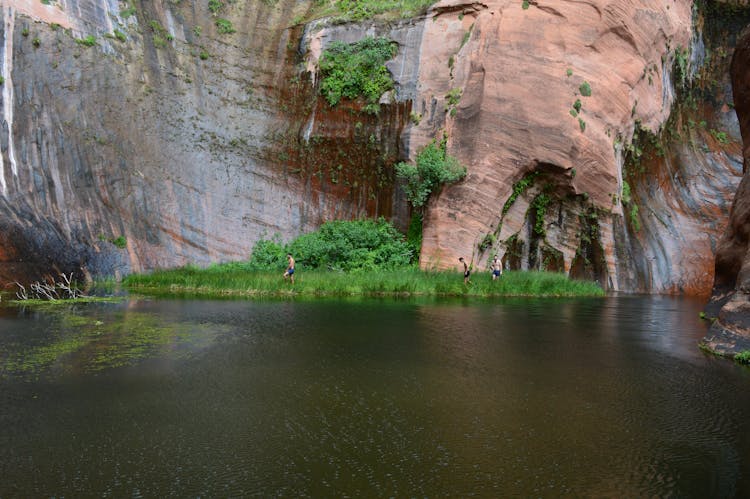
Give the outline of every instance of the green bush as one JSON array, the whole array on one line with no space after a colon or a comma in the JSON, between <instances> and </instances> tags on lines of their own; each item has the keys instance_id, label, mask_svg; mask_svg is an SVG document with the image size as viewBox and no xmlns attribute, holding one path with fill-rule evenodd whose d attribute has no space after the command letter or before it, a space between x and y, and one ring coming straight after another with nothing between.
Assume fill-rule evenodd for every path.
<instances>
[{"instance_id":1,"label":"green bush","mask_svg":"<svg viewBox=\"0 0 750 499\"><path fill-rule=\"evenodd\" d=\"M208 0L208 8L211 13L211 14L216 15L223 10L224 6L224 3L220 0Z\"/></svg>"},{"instance_id":2,"label":"green bush","mask_svg":"<svg viewBox=\"0 0 750 499\"><path fill-rule=\"evenodd\" d=\"M215 24L217 27L217 29L220 34L231 34L236 32L232 24L229 20L222 18L218 18L215 20Z\"/></svg>"},{"instance_id":3,"label":"green bush","mask_svg":"<svg viewBox=\"0 0 750 499\"><path fill-rule=\"evenodd\" d=\"M419 152L416 159L416 164L401 162L395 166L397 176L406 180L405 191L408 199L415 208L423 207L432 192L444 184L456 182L464 178L466 174L466 168L455 158L447 154L444 141L439 146L433 141Z\"/></svg>"},{"instance_id":4,"label":"green bush","mask_svg":"<svg viewBox=\"0 0 750 499\"><path fill-rule=\"evenodd\" d=\"M89 47L95 46L97 44L96 39L94 35L88 35L88 36L82 39L77 39L75 40L77 44Z\"/></svg>"},{"instance_id":5,"label":"green bush","mask_svg":"<svg viewBox=\"0 0 750 499\"><path fill-rule=\"evenodd\" d=\"M134 6L130 6L120 11L120 15L122 19L126 19L136 14L136 9Z\"/></svg>"},{"instance_id":6,"label":"green bush","mask_svg":"<svg viewBox=\"0 0 750 499\"><path fill-rule=\"evenodd\" d=\"M735 355L734 360L741 364L743 364L750 365L750 350L745 350Z\"/></svg>"},{"instance_id":7,"label":"green bush","mask_svg":"<svg viewBox=\"0 0 750 499\"><path fill-rule=\"evenodd\" d=\"M368 105L368 110L377 112L379 99L383 93L393 88L393 80L384 63L395 56L397 52L397 45L383 36L379 38L367 37L359 41L351 44L335 41L322 54L319 64L321 79L320 91L331 107L337 105L342 98L355 99L363 95Z\"/></svg>"},{"instance_id":8,"label":"green bush","mask_svg":"<svg viewBox=\"0 0 750 499\"><path fill-rule=\"evenodd\" d=\"M115 246L121 249L123 249L127 246L127 242L125 237L124 236L120 236L110 241L115 245Z\"/></svg>"},{"instance_id":9,"label":"green bush","mask_svg":"<svg viewBox=\"0 0 750 499\"><path fill-rule=\"evenodd\" d=\"M408 265L413 261L414 251L402 233L382 218L378 220L338 221L325 222L317 231L302 235L286 245L282 245L278 239L258 241L253 250L248 267L255 269L283 268L286 264L285 254L292 253L298 266L308 269L315 269L319 268L344 271L360 271L392 269Z\"/></svg>"},{"instance_id":10,"label":"green bush","mask_svg":"<svg viewBox=\"0 0 750 499\"><path fill-rule=\"evenodd\" d=\"M261 239L254 245L249 263L250 269L258 270L280 268L286 266L286 249L277 236L270 240L266 239Z\"/></svg>"},{"instance_id":11,"label":"green bush","mask_svg":"<svg viewBox=\"0 0 750 499\"><path fill-rule=\"evenodd\" d=\"M592 95L592 91L589 83L585 81L579 86L579 90L582 96L588 97Z\"/></svg>"}]
</instances>

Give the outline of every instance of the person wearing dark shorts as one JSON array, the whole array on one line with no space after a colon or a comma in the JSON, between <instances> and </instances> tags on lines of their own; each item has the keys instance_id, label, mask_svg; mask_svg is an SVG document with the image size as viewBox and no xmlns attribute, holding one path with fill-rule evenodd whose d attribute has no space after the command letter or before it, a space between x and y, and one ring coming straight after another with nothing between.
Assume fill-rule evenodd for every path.
<instances>
[{"instance_id":1,"label":"person wearing dark shorts","mask_svg":"<svg viewBox=\"0 0 750 499\"><path fill-rule=\"evenodd\" d=\"M502 275L502 264L501 262L496 255L493 260L491 267L492 271L492 278L493 282L495 280Z\"/></svg>"},{"instance_id":2,"label":"person wearing dark shorts","mask_svg":"<svg viewBox=\"0 0 750 499\"><path fill-rule=\"evenodd\" d=\"M287 254L288 266L284 274L283 273L283 278L285 279L289 278L292 284L294 284L295 261L291 254Z\"/></svg>"},{"instance_id":3,"label":"person wearing dark shorts","mask_svg":"<svg viewBox=\"0 0 750 499\"><path fill-rule=\"evenodd\" d=\"M464 270L464 284L468 284L470 281L470 276L471 272L468 266L463 257L460 257L459 260L463 264Z\"/></svg>"}]
</instances>

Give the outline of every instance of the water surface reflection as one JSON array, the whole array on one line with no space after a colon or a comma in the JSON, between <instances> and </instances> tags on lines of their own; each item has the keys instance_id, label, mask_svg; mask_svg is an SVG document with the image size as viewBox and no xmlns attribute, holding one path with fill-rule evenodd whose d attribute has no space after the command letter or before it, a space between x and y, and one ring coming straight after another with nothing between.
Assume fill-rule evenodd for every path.
<instances>
[{"instance_id":1,"label":"water surface reflection","mask_svg":"<svg viewBox=\"0 0 750 499\"><path fill-rule=\"evenodd\" d=\"M706 328L698 318L701 304L687 300L627 297L590 300L511 300L484 302L387 300L290 302L133 301L126 304L86 306L69 313L5 310L0 313L0 477L0 496L75 495L442 496L723 496L750 495L750 370L702 354L696 347Z\"/></svg>"}]
</instances>

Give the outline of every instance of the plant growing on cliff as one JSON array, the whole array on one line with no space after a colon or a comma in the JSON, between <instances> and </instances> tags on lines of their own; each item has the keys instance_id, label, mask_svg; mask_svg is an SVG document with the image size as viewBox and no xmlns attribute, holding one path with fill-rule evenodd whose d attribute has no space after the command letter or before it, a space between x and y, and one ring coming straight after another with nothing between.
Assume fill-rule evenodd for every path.
<instances>
[{"instance_id":1,"label":"plant growing on cliff","mask_svg":"<svg viewBox=\"0 0 750 499\"><path fill-rule=\"evenodd\" d=\"M526 189L532 185L539 172L532 172L524 176L521 180L520 180L513 185L513 191L511 195L505 203L502 210L503 217L509 210L519 195L521 195Z\"/></svg>"},{"instance_id":2,"label":"plant growing on cliff","mask_svg":"<svg viewBox=\"0 0 750 499\"><path fill-rule=\"evenodd\" d=\"M728 144L729 142L726 132L720 131L717 130L713 128L709 130L710 134L719 142L722 144Z\"/></svg>"},{"instance_id":3,"label":"plant growing on cliff","mask_svg":"<svg viewBox=\"0 0 750 499\"><path fill-rule=\"evenodd\" d=\"M95 46L97 44L96 39L94 35L89 35L84 38L75 40L77 44L89 47Z\"/></svg>"},{"instance_id":4,"label":"plant growing on cliff","mask_svg":"<svg viewBox=\"0 0 750 499\"><path fill-rule=\"evenodd\" d=\"M404 188L408 199L414 208L420 208L424 206L432 193L443 185L456 182L464 178L466 174L466 168L455 158L447 154L444 139L439 145L434 141L425 146L417 155L415 164L400 162L395 167L397 176L405 180L406 184Z\"/></svg>"},{"instance_id":5,"label":"plant growing on cliff","mask_svg":"<svg viewBox=\"0 0 750 499\"><path fill-rule=\"evenodd\" d=\"M479 243L478 246L478 251L483 252L494 245L496 241L496 236L492 233L487 233Z\"/></svg>"},{"instance_id":6,"label":"plant growing on cliff","mask_svg":"<svg viewBox=\"0 0 750 499\"><path fill-rule=\"evenodd\" d=\"M631 223L633 228L636 232L640 231L641 226L640 224L640 220L638 216L639 209L637 204L633 203L631 209L629 213Z\"/></svg>"},{"instance_id":7,"label":"plant growing on cliff","mask_svg":"<svg viewBox=\"0 0 750 499\"><path fill-rule=\"evenodd\" d=\"M390 74L385 66L385 62L397 55L397 44L384 37L367 37L357 42L349 44L337 41L332 43L322 54L319 64L321 79L320 91L332 107L338 104L342 98L354 99L363 96L367 104L366 111L375 114L379 111L378 102L382 94L393 88L394 84Z\"/></svg>"},{"instance_id":8,"label":"plant growing on cliff","mask_svg":"<svg viewBox=\"0 0 750 499\"><path fill-rule=\"evenodd\" d=\"M445 96L446 101L449 106L456 106L459 102L462 95L462 89L458 88L452 88Z\"/></svg>"},{"instance_id":9,"label":"plant growing on cliff","mask_svg":"<svg viewBox=\"0 0 750 499\"><path fill-rule=\"evenodd\" d=\"M684 87L689 74L688 69L689 53L688 49L678 46L674 52L674 76L675 84L679 83L679 87Z\"/></svg>"},{"instance_id":10,"label":"plant growing on cliff","mask_svg":"<svg viewBox=\"0 0 750 499\"><path fill-rule=\"evenodd\" d=\"M582 96L588 97L592 95L592 92L590 84L586 81L585 81L579 86L579 90Z\"/></svg>"},{"instance_id":11,"label":"plant growing on cliff","mask_svg":"<svg viewBox=\"0 0 750 499\"><path fill-rule=\"evenodd\" d=\"M313 19L323 17L331 17L334 22L360 21L377 17L385 20L402 18L400 19L412 18L426 12L427 8L434 3L434 0L334 0L330 1L317 1L313 3L315 9L307 15L307 19Z\"/></svg>"},{"instance_id":12,"label":"plant growing on cliff","mask_svg":"<svg viewBox=\"0 0 750 499\"><path fill-rule=\"evenodd\" d=\"M736 354L734 358L735 361L741 364L750 365L750 350L745 350L741 352Z\"/></svg>"},{"instance_id":13,"label":"plant growing on cliff","mask_svg":"<svg viewBox=\"0 0 750 499\"><path fill-rule=\"evenodd\" d=\"M551 200L550 196L545 193L541 193L531 202L531 207L534 211L535 218L534 231L537 235L542 236L546 234L544 218L546 214L547 208Z\"/></svg>"},{"instance_id":14,"label":"plant growing on cliff","mask_svg":"<svg viewBox=\"0 0 750 499\"><path fill-rule=\"evenodd\" d=\"M216 15L223 10L224 6L224 2L221 0L208 0L208 9L211 14L215 16Z\"/></svg>"},{"instance_id":15,"label":"plant growing on cliff","mask_svg":"<svg viewBox=\"0 0 750 499\"><path fill-rule=\"evenodd\" d=\"M132 16L136 13L136 9L134 6L130 6L120 11L120 17L122 17L122 19L127 19Z\"/></svg>"},{"instance_id":16,"label":"plant growing on cliff","mask_svg":"<svg viewBox=\"0 0 750 499\"><path fill-rule=\"evenodd\" d=\"M231 34L236 32L232 24L229 20L222 18L218 18L214 21L217 28L218 33L223 34Z\"/></svg>"},{"instance_id":17,"label":"plant growing on cliff","mask_svg":"<svg viewBox=\"0 0 750 499\"><path fill-rule=\"evenodd\" d=\"M110 242L120 249L124 249L127 245L127 241L125 237L123 236L118 236L118 237L111 240Z\"/></svg>"}]
</instances>

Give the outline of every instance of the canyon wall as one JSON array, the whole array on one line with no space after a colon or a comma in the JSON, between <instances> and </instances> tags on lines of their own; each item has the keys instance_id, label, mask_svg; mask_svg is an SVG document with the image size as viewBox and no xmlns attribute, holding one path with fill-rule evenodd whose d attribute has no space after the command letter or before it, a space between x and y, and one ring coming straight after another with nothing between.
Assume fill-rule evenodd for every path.
<instances>
[{"instance_id":1,"label":"canyon wall","mask_svg":"<svg viewBox=\"0 0 750 499\"><path fill-rule=\"evenodd\" d=\"M701 94L687 112L679 98L705 85L696 79L706 62L704 34L690 2L641 2L529 2L527 10L515 3L490 3L477 13L470 40L458 52L449 79L447 70L442 85L419 99L414 108L422 113L437 101L438 113L447 107L443 97L452 86L463 91L459 104L444 119L451 150L470 167L466 181L447 188L429 205L422 265L451 268L459 256L470 256L480 269L493 254L500 254L509 268L543 268L565 271L576 277L597 279L607 288L643 292L708 294L713 278L713 256L741 171L739 132L732 108L729 75L719 73L729 60L716 61L718 78L708 100ZM432 60L445 61L452 46L459 46L446 27L446 34L435 33L429 47L446 48ZM440 21L429 29L439 31Z\"/></svg>"},{"instance_id":2,"label":"canyon wall","mask_svg":"<svg viewBox=\"0 0 750 499\"><path fill-rule=\"evenodd\" d=\"M737 46L732 63L732 75L734 94L734 100L744 141L744 175L732 206L730 220L717 252L716 263L715 281L710 303L707 307L707 315L713 321L709 332L704 340L704 345L712 351L725 355L734 355L745 350L750 350L750 254L747 249L750 238L750 162L750 25Z\"/></svg>"},{"instance_id":3,"label":"canyon wall","mask_svg":"<svg viewBox=\"0 0 750 499\"><path fill-rule=\"evenodd\" d=\"M392 165L401 154L400 131L409 114L408 103L385 104L378 119L362 114L354 104L338 109L321 106L297 49L304 29L290 20L305 13L310 4L295 2L225 4L220 13L237 32L221 33L207 2L136 2L131 5L114 2L11 2L3 3L3 116L0 197L0 282L38 278L61 271L97 277L189 264L203 264L247 258L256 240L277 234L285 239L313 230L327 219L385 216L404 226L408 219L407 206L394 187Z\"/></svg>"},{"instance_id":4,"label":"canyon wall","mask_svg":"<svg viewBox=\"0 0 750 499\"><path fill-rule=\"evenodd\" d=\"M205 2L99 2L3 0L3 113L0 209L0 282L60 271L105 276L193 263L200 264L246 258L260 237L292 238L330 219L383 215L405 229L411 214L392 167L399 160L414 159L422 146L447 136L447 150L468 167L466 180L435 193L424 214L423 268L456 268L457 257L466 256L480 269L493 254L501 255L507 268L561 270L575 277L595 279L612 290L706 294L713 283L713 259L741 173L740 131L732 104L728 67L735 36L705 25L703 13L685 0L663 3L650 1L582 2L441 1L412 19L342 23L311 19L312 3L291 1L212 4ZM395 91L382 97L379 115L367 114L360 101L346 101L333 108L318 95L316 65L323 49L335 40L354 42L366 36L384 36L398 43L398 55L386 64L395 81Z\"/></svg>"}]
</instances>

